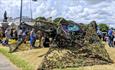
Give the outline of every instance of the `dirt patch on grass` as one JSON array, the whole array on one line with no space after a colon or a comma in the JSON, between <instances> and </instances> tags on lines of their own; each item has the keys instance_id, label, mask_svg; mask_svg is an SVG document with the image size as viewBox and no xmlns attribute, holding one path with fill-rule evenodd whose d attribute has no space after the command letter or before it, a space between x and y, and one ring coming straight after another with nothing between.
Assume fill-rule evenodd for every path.
<instances>
[{"instance_id":1,"label":"dirt patch on grass","mask_svg":"<svg viewBox=\"0 0 115 70\"><path fill-rule=\"evenodd\" d=\"M35 66L35 69L37 69L39 65L40 65L44 58L44 57L48 51L50 49L48 48L38 48L40 49L35 49L24 51L14 53L16 54L23 58L31 64Z\"/></svg>"}]
</instances>

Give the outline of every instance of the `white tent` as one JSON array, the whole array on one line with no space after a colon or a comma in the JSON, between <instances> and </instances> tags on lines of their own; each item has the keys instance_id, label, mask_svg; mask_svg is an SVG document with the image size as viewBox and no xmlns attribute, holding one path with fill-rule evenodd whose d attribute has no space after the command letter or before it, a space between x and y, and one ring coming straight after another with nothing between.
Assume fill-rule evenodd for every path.
<instances>
[{"instance_id":1,"label":"white tent","mask_svg":"<svg viewBox=\"0 0 115 70\"><path fill-rule=\"evenodd\" d=\"M2 27L2 23L0 23L0 27Z\"/></svg>"},{"instance_id":2,"label":"white tent","mask_svg":"<svg viewBox=\"0 0 115 70\"><path fill-rule=\"evenodd\" d=\"M11 26L13 23L11 22L7 25Z\"/></svg>"}]
</instances>

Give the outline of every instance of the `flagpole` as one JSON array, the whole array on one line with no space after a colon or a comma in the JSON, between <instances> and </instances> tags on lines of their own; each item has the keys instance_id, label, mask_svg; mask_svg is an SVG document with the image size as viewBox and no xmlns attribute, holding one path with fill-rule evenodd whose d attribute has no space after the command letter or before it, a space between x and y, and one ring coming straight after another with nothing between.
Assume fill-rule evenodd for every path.
<instances>
[{"instance_id":1,"label":"flagpole","mask_svg":"<svg viewBox=\"0 0 115 70\"><path fill-rule=\"evenodd\" d=\"M33 16L32 5L32 1L30 0L30 11L31 17L31 21L32 23Z\"/></svg>"},{"instance_id":2,"label":"flagpole","mask_svg":"<svg viewBox=\"0 0 115 70\"><path fill-rule=\"evenodd\" d=\"M20 12L20 26L22 22L22 6L23 0L21 0Z\"/></svg>"},{"instance_id":3,"label":"flagpole","mask_svg":"<svg viewBox=\"0 0 115 70\"><path fill-rule=\"evenodd\" d=\"M22 22L22 8L23 0L21 0L20 12L20 26ZM32 13L32 10L31 5L32 7L31 2L32 1L30 0L30 6L31 10L30 8L31 12L31 21L33 17ZM38 1L36 0L32 0L33 1Z\"/></svg>"}]
</instances>

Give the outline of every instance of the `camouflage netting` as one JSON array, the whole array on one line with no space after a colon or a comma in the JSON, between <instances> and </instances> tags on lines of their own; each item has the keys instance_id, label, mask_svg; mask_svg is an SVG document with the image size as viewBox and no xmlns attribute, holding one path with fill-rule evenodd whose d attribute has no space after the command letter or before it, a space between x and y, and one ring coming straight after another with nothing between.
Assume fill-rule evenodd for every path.
<instances>
[{"instance_id":1,"label":"camouflage netting","mask_svg":"<svg viewBox=\"0 0 115 70\"><path fill-rule=\"evenodd\" d=\"M51 70L57 68L64 68L73 67L88 66L92 65L105 64L112 63L112 60L110 59L108 54L104 47L105 47L105 46L98 37L96 33L96 22L95 21L91 22L91 23L87 25L83 25L83 23L81 26L84 31L85 31L85 35L81 37L76 38L75 42L73 42L73 44L73 46L69 47L67 46L63 48L56 47L52 47L50 48L48 53L47 54L44 58L44 59L41 65L38 70L40 69L47 70ZM72 43L71 41L70 43L67 44L69 44Z\"/></svg>"}]
</instances>

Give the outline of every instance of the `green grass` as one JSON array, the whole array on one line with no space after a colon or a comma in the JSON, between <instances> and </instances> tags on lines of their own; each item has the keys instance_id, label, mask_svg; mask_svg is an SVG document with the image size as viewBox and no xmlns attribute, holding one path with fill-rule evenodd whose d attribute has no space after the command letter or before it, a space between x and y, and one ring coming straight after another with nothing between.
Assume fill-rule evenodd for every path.
<instances>
[{"instance_id":1,"label":"green grass","mask_svg":"<svg viewBox=\"0 0 115 70\"><path fill-rule=\"evenodd\" d=\"M22 70L34 70L34 66L33 66L30 64L25 60L20 57L14 53L8 53L8 48L0 48L0 53L1 53L7 57L9 60L10 58L10 61Z\"/></svg>"}]
</instances>

